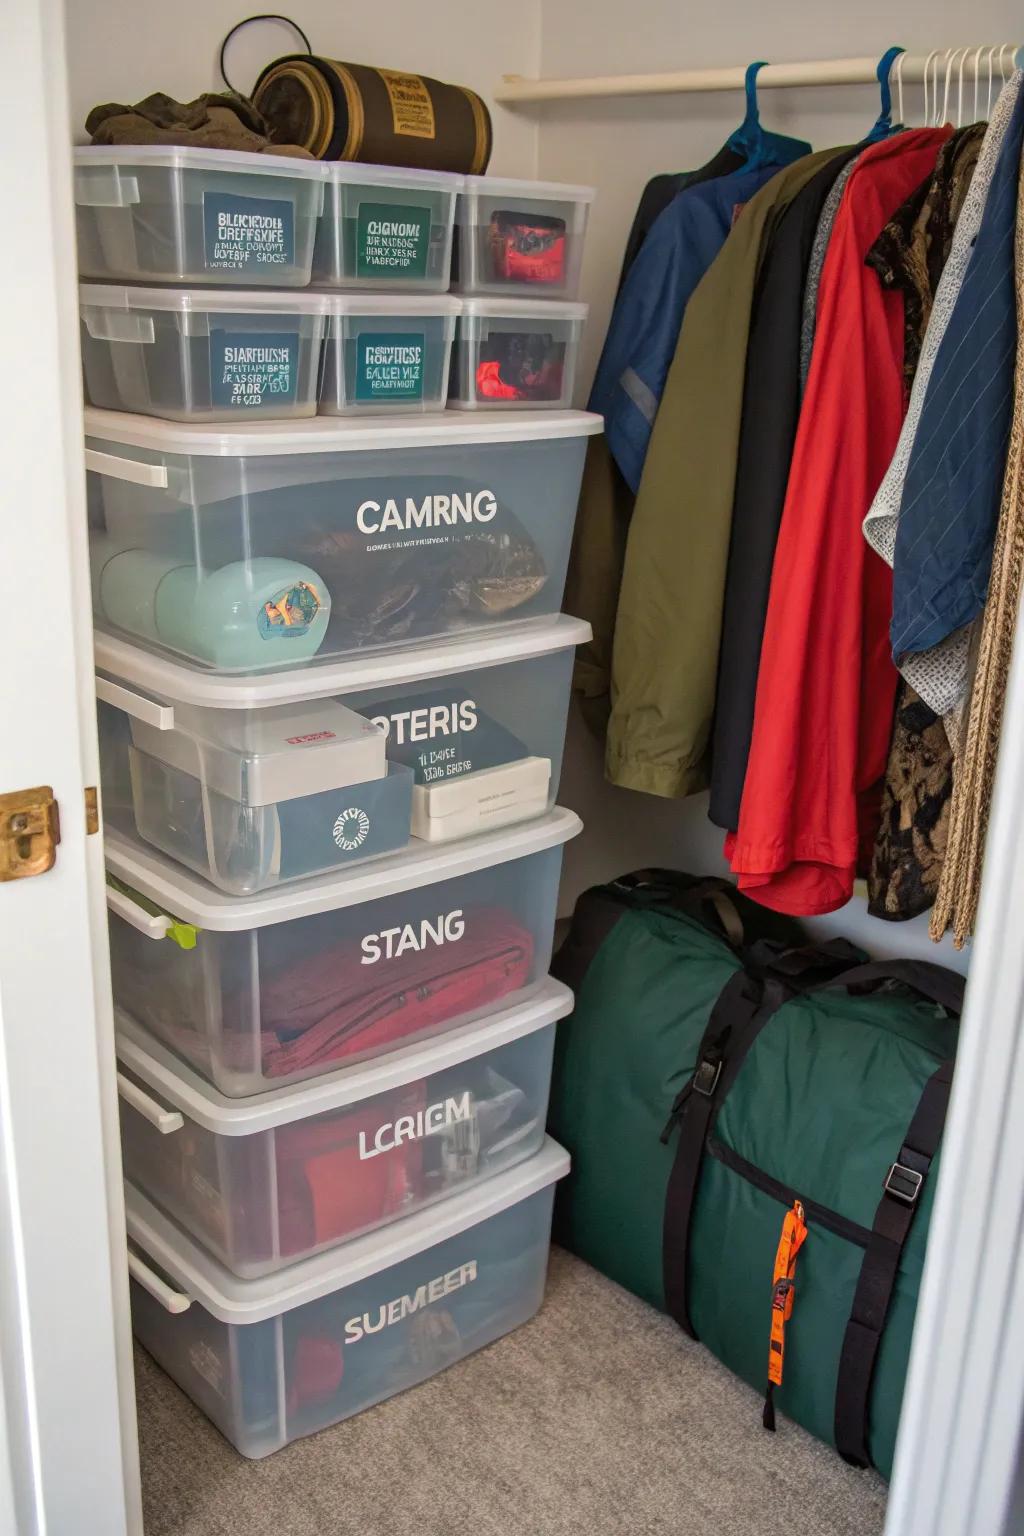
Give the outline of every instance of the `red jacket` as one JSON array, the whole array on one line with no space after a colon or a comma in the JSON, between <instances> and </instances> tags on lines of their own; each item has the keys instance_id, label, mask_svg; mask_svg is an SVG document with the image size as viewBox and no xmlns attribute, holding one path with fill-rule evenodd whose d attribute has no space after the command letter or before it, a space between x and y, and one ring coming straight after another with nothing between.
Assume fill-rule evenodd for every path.
<instances>
[{"instance_id":1,"label":"red jacket","mask_svg":"<svg viewBox=\"0 0 1024 1536\"><path fill-rule=\"evenodd\" d=\"M877 828L880 790L890 743L897 678L887 639L892 607L891 570L864 542L861 524L895 449L903 415L903 296L884 289L864 258L888 219L931 172L950 128L906 132L867 148L851 174L832 233L819 287L815 345L794 451L774 565L759 674L753 733L737 832L726 837L725 850L742 890L766 906L798 916L833 911L850 900L861 849L869 849Z\"/></svg>"}]
</instances>

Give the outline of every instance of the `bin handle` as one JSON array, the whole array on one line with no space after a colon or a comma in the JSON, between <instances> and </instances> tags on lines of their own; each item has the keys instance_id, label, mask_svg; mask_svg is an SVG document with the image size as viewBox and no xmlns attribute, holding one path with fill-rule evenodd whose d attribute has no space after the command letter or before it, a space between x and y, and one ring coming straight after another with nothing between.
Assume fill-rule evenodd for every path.
<instances>
[{"instance_id":1,"label":"bin handle","mask_svg":"<svg viewBox=\"0 0 1024 1536\"><path fill-rule=\"evenodd\" d=\"M104 169L113 171L113 175L101 179L95 174L99 167L89 168L88 172L79 166L74 177L74 200L77 206L99 208L117 208L139 203L140 199L137 177L120 174L116 167L104 167Z\"/></svg>"},{"instance_id":2,"label":"bin handle","mask_svg":"<svg viewBox=\"0 0 1024 1536\"><path fill-rule=\"evenodd\" d=\"M166 489L168 485L168 473L165 465L148 463L87 448L85 452L86 468L105 476L156 489Z\"/></svg>"},{"instance_id":3,"label":"bin handle","mask_svg":"<svg viewBox=\"0 0 1024 1536\"><path fill-rule=\"evenodd\" d=\"M97 698L120 709L125 713L161 731L172 731L175 726L173 706L161 705L144 695L101 676L96 676L95 689Z\"/></svg>"},{"instance_id":4,"label":"bin handle","mask_svg":"<svg viewBox=\"0 0 1024 1536\"><path fill-rule=\"evenodd\" d=\"M172 919L166 913L151 913L133 901L122 891L108 884L107 889L107 908L120 917L142 934L154 940L163 940L172 928Z\"/></svg>"},{"instance_id":5,"label":"bin handle","mask_svg":"<svg viewBox=\"0 0 1024 1536\"><path fill-rule=\"evenodd\" d=\"M168 1284L133 1251L128 1250L127 1261L129 1274L168 1312L174 1315L180 1315L192 1306L192 1298L185 1293L177 1290Z\"/></svg>"},{"instance_id":6,"label":"bin handle","mask_svg":"<svg viewBox=\"0 0 1024 1536\"><path fill-rule=\"evenodd\" d=\"M167 1109L119 1070L117 1074L117 1084L119 1097L134 1109L163 1135L171 1134L183 1128L185 1119L180 1111Z\"/></svg>"},{"instance_id":7,"label":"bin handle","mask_svg":"<svg viewBox=\"0 0 1024 1536\"><path fill-rule=\"evenodd\" d=\"M81 315L91 338L111 343L150 344L155 343L155 323L150 315L128 312L111 306L81 305Z\"/></svg>"}]
</instances>

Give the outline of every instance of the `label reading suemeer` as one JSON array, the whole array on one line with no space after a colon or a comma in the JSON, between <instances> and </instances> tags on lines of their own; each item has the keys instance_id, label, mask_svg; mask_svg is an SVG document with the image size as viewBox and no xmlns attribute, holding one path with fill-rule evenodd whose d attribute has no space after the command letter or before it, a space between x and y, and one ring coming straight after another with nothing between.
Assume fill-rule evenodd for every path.
<instances>
[{"instance_id":1,"label":"label reading suemeer","mask_svg":"<svg viewBox=\"0 0 1024 1536\"><path fill-rule=\"evenodd\" d=\"M210 192L203 195L204 246L205 264L210 269L243 273L258 270L274 271L295 263L294 204L287 200L250 197Z\"/></svg>"},{"instance_id":2,"label":"label reading suemeer","mask_svg":"<svg viewBox=\"0 0 1024 1536\"><path fill-rule=\"evenodd\" d=\"M246 409L293 404L296 399L299 341L295 333L253 333L214 329L210 333L211 398L213 405Z\"/></svg>"},{"instance_id":3,"label":"label reading suemeer","mask_svg":"<svg viewBox=\"0 0 1024 1536\"><path fill-rule=\"evenodd\" d=\"M407 204L363 203L358 208L356 262L357 276L400 279L426 276L431 224L430 209Z\"/></svg>"},{"instance_id":4,"label":"label reading suemeer","mask_svg":"<svg viewBox=\"0 0 1024 1536\"><path fill-rule=\"evenodd\" d=\"M384 334L362 333L357 338L356 377L356 401L385 401L406 402L423 400L424 385L425 337L423 333Z\"/></svg>"}]
</instances>

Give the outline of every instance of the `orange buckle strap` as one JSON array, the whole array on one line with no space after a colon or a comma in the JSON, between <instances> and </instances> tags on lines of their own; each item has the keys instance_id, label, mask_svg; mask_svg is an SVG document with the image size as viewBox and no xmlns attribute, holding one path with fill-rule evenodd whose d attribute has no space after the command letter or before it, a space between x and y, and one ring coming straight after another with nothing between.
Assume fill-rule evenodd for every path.
<instances>
[{"instance_id":1,"label":"orange buckle strap","mask_svg":"<svg viewBox=\"0 0 1024 1536\"><path fill-rule=\"evenodd\" d=\"M784 1358L785 1326L792 1315L795 1298L795 1273L798 1254L808 1234L802 1203L797 1199L784 1220L774 1266L767 1391L763 1413L763 1426L770 1431L775 1431L774 1388L782 1385Z\"/></svg>"}]
</instances>

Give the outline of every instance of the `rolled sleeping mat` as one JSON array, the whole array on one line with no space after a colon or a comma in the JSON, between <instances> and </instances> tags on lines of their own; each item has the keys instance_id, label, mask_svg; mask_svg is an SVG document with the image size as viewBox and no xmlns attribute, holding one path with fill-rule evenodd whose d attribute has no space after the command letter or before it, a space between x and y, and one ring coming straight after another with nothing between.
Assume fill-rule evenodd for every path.
<instances>
[{"instance_id":1,"label":"rolled sleeping mat","mask_svg":"<svg viewBox=\"0 0 1024 1536\"><path fill-rule=\"evenodd\" d=\"M314 656L325 638L330 611L330 597L320 575L302 564L271 557L255 557L201 575L194 565L149 550L121 547L96 539L92 552L94 612L116 627L199 660L219 670L259 669L277 664L301 662Z\"/></svg>"},{"instance_id":2,"label":"rolled sleeping mat","mask_svg":"<svg viewBox=\"0 0 1024 1536\"><path fill-rule=\"evenodd\" d=\"M408 72L337 61L308 53L282 56L262 70L251 96L277 142L301 145L317 158L426 169L476 175L485 172L492 150L492 125L487 106L473 90Z\"/></svg>"}]
</instances>

